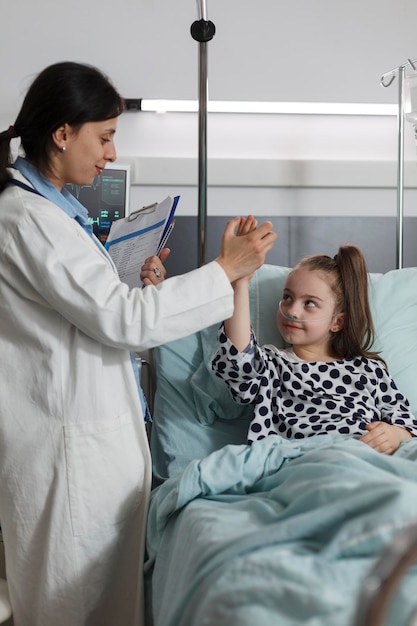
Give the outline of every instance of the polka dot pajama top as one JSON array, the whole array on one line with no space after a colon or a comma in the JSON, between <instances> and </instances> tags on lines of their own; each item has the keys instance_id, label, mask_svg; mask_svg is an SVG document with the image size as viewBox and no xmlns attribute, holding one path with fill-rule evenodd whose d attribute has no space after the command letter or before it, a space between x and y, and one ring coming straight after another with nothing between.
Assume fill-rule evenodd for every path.
<instances>
[{"instance_id":1,"label":"polka dot pajama top","mask_svg":"<svg viewBox=\"0 0 417 626\"><path fill-rule=\"evenodd\" d=\"M306 362L299 359L291 349L279 349L271 345L259 346L253 334L249 345L244 352L239 352L228 339L222 327L219 332L219 348L212 361L212 368L218 377L226 382L234 399L241 404L254 403L254 416L249 428L248 443L272 434L281 436L287 439L300 439L318 434L335 433L360 437L366 433L365 425L373 421L384 421L390 424L404 427L413 434L417 436L417 421L411 413L408 401L398 390L380 361L361 357L348 358L330 362Z\"/></svg>"}]
</instances>

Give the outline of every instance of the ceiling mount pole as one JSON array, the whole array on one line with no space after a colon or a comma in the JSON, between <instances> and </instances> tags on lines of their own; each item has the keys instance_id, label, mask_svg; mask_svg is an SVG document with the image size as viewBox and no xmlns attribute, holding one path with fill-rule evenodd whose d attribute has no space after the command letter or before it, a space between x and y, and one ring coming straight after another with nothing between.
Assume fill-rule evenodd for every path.
<instances>
[{"instance_id":1,"label":"ceiling mount pole","mask_svg":"<svg viewBox=\"0 0 417 626\"><path fill-rule=\"evenodd\" d=\"M207 19L206 7L205 0L197 0L197 4L200 18L191 25L191 34L194 40L199 41L199 108L198 112L199 116L198 131L198 205L198 266L204 265L206 261L206 241L207 219L207 116L208 94L208 73L207 69L208 63L208 57L207 44L213 37L215 33L215 27L213 23Z\"/></svg>"}]
</instances>

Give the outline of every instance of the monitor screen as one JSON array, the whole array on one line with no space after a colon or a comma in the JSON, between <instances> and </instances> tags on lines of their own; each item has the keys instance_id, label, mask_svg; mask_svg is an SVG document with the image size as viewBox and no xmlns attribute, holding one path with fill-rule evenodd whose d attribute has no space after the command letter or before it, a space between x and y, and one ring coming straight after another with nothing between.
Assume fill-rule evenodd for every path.
<instances>
[{"instance_id":1,"label":"monitor screen","mask_svg":"<svg viewBox=\"0 0 417 626\"><path fill-rule=\"evenodd\" d=\"M88 211L91 224L92 224L94 233L103 244L106 242L111 225L114 220L125 217L129 214L130 198L130 166L111 164L103 170L101 174L95 177L91 185L81 186L67 183L66 187Z\"/></svg>"}]
</instances>

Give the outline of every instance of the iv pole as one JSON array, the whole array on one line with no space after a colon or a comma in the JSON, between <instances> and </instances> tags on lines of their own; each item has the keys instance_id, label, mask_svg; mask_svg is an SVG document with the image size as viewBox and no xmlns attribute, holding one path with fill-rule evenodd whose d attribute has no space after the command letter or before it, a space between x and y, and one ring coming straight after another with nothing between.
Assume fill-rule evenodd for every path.
<instances>
[{"instance_id":1,"label":"iv pole","mask_svg":"<svg viewBox=\"0 0 417 626\"><path fill-rule=\"evenodd\" d=\"M193 39L199 42L199 138L198 161L199 165L198 186L198 266L204 265L206 260L206 239L207 217L207 115L208 93L207 64L207 44L213 37L215 33L215 26L211 21L207 20L206 4L205 0L197 0L198 17L200 18L191 25L191 35Z\"/></svg>"},{"instance_id":2,"label":"iv pole","mask_svg":"<svg viewBox=\"0 0 417 626\"><path fill-rule=\"evenodd\" d=\"M416 70L417 59L413 61L409 59L406 63L382 75L380 82L383 87L389 87L398 75L398 150L397 181L397 269L402 269L403 265L403 250L404 228L403 224L404 206L404 80L406 68L409 66Z\"/></svg>"}]
</instances>

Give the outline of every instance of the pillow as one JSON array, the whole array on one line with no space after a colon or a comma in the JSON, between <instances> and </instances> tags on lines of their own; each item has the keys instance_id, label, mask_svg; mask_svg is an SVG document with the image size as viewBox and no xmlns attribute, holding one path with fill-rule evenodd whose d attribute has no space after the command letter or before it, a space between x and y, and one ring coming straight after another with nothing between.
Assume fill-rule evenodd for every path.
<instances>
[{"instance_id":1,"label":"pillow","mask_svg":"<svg viewBox=\"0 0 417 626\"><path fill-rule=\"evenodd\" d=\"M417 417L417 356L416 352L417 344L417 268L404 268L391 271L383 275L371 275L370 294L370 299L376 334L375 349L380 350L381 355L386 362L390 373L399 389L409 400L413 414Z\"/></svg>"},{"instance_id":2,"label":"pillow","mask_svg":"<svg viewBox=\"0 0 417 626\"><path fill-rule=\"evenodd\" d=\"M210 359L216 348L218 324L185 338L159 347L153 350L156 379L156 388L151 443L155 481L159 482L183 470L191 460L203 457L224 445L245 443L248 426L252 415L251 407L240 405L232 400L225 384L211 372ZM375 349L380 350L398 387L408 397L413 412L417 415L417 359L414 354L417 343L417 268L408 268L381 274L370 274L369 292L376 332ZM276 327L277 308L290 268L266 264L255 273L250 285L251 322L260 344L270 343L283 347L284 343Z\"/></svg>"}]
</instances>

